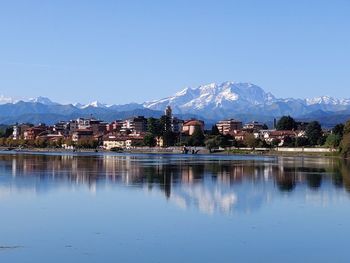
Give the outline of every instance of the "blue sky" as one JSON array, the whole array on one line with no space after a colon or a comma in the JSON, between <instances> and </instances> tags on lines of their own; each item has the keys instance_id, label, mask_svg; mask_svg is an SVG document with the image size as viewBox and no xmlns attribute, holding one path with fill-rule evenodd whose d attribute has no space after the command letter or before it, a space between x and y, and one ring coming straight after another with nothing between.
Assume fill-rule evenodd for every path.
<instances>
[{"instance_id":1,"label":"blue sky","mask_svg":"<svg viewBox=\"0 0 350 263\"><path fill-rule=\"evenodd\" d=\"M72 0L49 1L20 1L13 0L0 2L0 94L19 97L46 96L60 102L88 102L95 99L108 103L141 102L170 95L185 87L215 82L231 81L252 82L280 97L310 97L322 95L330 95L338 97L350 97L350 1L345 0L271 1L251 0L233 1L156 1L107 1Z\"/></svg>"}]
</instances>

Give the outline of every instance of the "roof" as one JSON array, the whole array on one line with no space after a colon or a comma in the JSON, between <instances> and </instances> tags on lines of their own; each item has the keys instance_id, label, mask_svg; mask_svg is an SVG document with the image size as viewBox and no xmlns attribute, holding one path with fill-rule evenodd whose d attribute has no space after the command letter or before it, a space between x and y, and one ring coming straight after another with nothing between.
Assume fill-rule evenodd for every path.
<instances>
[{"instance_id":1,"label":"roof","mask_svg":"<svg viewBox=\"0 0 350 263\"><path fill-rule=\"evenodd\" d=\"M188 120L190 121L185 121L183 125L184 126L202 126L204 125L202 121L196 120Z\"/></svg>"}]
</instances>

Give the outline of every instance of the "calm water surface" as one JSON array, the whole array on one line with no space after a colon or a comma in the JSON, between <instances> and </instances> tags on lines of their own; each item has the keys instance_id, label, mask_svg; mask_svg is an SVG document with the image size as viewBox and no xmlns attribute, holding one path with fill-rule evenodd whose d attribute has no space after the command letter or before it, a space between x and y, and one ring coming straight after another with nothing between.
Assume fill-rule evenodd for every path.
<instances>
[{"instance_id":1,"label":"calm water surface","mask_svg":"<svg viewBox=\"0 0 350 263\"><path fill-rule=\"evenodd\" d=\"M0 262L305 262L350 262L350 257L348 252L350 236L350 164L326 158L294 158L226 156L140 155L89 155L20 154L0 153Z\"/></svg>"}]
</instances>

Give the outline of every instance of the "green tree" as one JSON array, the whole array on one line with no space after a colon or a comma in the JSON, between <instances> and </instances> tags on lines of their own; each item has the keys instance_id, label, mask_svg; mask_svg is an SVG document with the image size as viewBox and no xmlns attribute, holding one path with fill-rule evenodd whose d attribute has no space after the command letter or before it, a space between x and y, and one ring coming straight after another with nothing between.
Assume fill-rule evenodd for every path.
<instances>
[{"instance_id":1,"label":"green tree","mask_svg":"<svg viewBox=\"0 0 350 263\"><path fill-rule=\"evenodd\" d=\"M344 136L345 134L349 134L350 132L350 120L346 122L344 126L343 132Z\"/></svg>"},{"instance_id":2,"label":"green tree","mask_svg":"<svg viewBox=\"0 0 350 263\"><path fill-rule=\"evenodd\" d=\"M343 137L343 138L340 145L340 151L343 157L346 158L350 158L350 120L346 122L344 126Z\"/></svg>"},{"instance_id":3,"label":"green tree","mask_svg":"<svg viewBox=\"0 0 350 263\"><path fill-rule=\"evenodd\" d=\"M297 126L296 122L292 117L288 116L284 116L280 118L277 124L277 130L293 130L297 128Z\"/></svg>"},{"instance_id":4,"label":"green tree","mask_svg":"<svg viewBox=\"0 0 350 263\"><path fill-rule=\"evenodd\" d=\"M340 151L343 157L346 158L350 158L350 133L346 133L348 134L344 134L343 138L340 145Z\"/></svg>"},{"instance_id":5,"label":"green tree","mask_svg":"<svg viewBox=\"0 0 350 263\"><path fill-rule=\"evenodd\" d=\"M162 132L160 120L152 117L147 119L147 131L155 136L159 136L162 135Z\"/></svg>"},{"instance_id":6,"label":"green tree","mask_svg":"<svg viewBox=\"0 0 350 263\"><path fill-rule=\"evenodd\" d=\"M288 136L287 135L284 139L283 146L289 147L293 147L295 144L295 139Z\"/></svg>"},{"instance_id":7,"label":"green tree","mask_svg":"<svg viewBox=\"0 0 350 263\"><path fill-rule=\"evenodd\" d=\"M151 133L150 134L149 132L145 134L144 139L143 141L145 145L149 147L153 147L156 146L156 140L155 136Z\"/></svg>"},{"instance_id":8,"label":"green tree","mask_svg":"<svg viewBox=\"0 0 350 263\"><path fill-rule=\"evenodd\" d=\"M344 124L340 123L341 124L337 124L332 130L332 133L336 135L339 135L341 137L343 136L344 130Z\"/></svg>"},{"instance_id":9,"label":"green tree","mask_svg":"<svg viewBox=\"0 0 350 263\"><path fill-rule=\"evenodd\" d=\"M215 137L213 138L211 138L205 141L205 145L207 149L211 152L214 150L212 149L217 149L219 146L219 144Z\"/></svg>"},{"instance_id":10,"label":"green tree","mask_svg":"<svg viewBox=\"0 0 350 263\"><path fill-rule=\"evenodd\" d=\"M205 137L203 132L201 128L198 126L196 126L194 131L192 135L191 136L192 145L195 146L203 146L204 144Z\"/></svg>"},{"instance_id":11,"label":"green tree","mask_svg":"<svg viewBox=\"0 0 350 263\"><path fill-rule=\"evenodd\" d=\"M249 135L245 136L243 141L244 145L247 145L245 146L253 148L257 147L259 142L258 141L254 136L253 134L247 134Z\"/></svg>"},{"instance_id":12,"label":"green tree","mask_svg":"<svg viewBox=\"0 0 350 263\"><path fill-rule=\"evenodd\" d=\"M219 135L220 134L219 130L216 125L213 125L210 133L212 135Z\"/></svg>"},{"instance_id":13,"label":"green tree","mask_svg":"<svg viewBox=\"0 0 350 263\"><path fill-rule=\"evenodd\" d=\"M328 135L325 143L325 146L332 148L336 148L340 145L341 139L340 135L338 134L333 133Z\"/></svg>"},{"instance_id":14,"label":"green tree","mask_svg":"<svg viewBox=\"0 0 350 263\"><path fill-rule=\"evenodd\" d=\"M321 140L323 135L321 126L319 122L315 121L313 121L308 124L306 128L305 133L311 145L317 145L323 142L319 141Z\"/></svg>"},{"instance_id":15,"label":"green tree","mask_svg":"<svg viewBox=\"0 0 350 263\"><path fill-rule=\"evenodd\" d=\"M174 146L177 138L177 135L171 131L165 131L167 132L163 132L163 144L165 147Z\"/></svg>"},{"instance_id":16,"label":"green tree","mask_svg":"<svg viewBox=\"0 0 350 263\"><path fill-rule=\"evenodd\" d=\"M308 138L304 137L297 137L295 141L295 146L297 147L301 147L308 146L309 144Z\"/></svg>"}]
</instances>

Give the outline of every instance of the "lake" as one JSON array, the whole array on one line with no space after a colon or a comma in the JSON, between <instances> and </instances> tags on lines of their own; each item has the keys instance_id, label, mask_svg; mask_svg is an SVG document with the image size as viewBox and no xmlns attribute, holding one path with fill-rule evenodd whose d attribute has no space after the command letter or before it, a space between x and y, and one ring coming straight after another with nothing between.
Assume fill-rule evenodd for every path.
<instances>
[{"instance_id":1,"label":"lake","mask_svg":"<svg viewBox=\"0 0 350 263\"><path fill-rule=\"evenodd\" d=\"M77 154L18 154L9 152L0 154L0 262L201 262L349 262L348 243L350 236L350 164L336 159L307 157L288 157L177 155Z\"/></svg>"}]
</instances>

